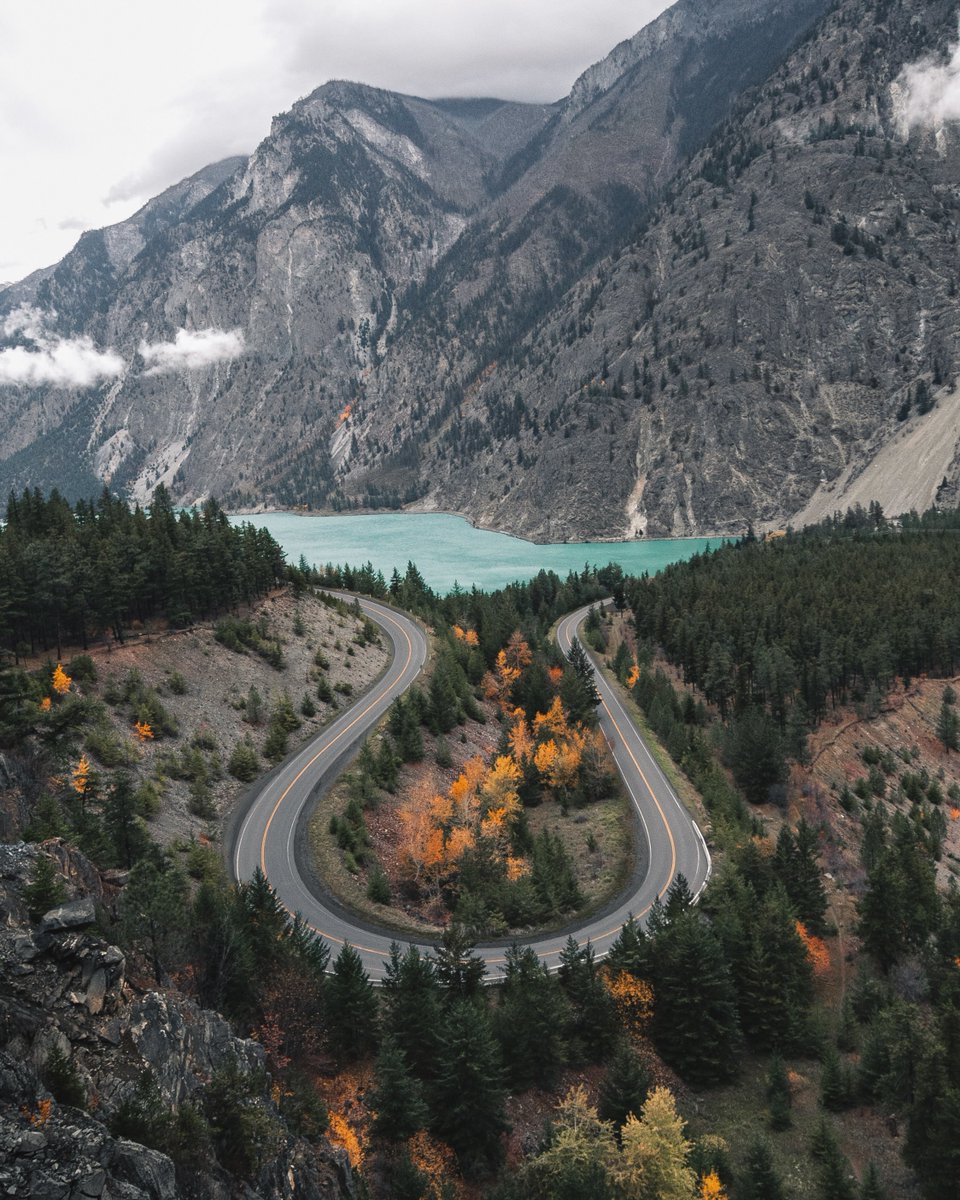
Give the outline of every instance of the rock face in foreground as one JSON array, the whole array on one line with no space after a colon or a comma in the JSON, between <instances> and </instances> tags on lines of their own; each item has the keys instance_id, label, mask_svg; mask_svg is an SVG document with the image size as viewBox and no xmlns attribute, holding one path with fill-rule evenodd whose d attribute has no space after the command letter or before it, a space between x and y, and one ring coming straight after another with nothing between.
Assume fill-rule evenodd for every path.
<instances>
[{"instance_id":1,"label":"rock face in foreground","mask_svg":"<svg viewBox=\"0 0 960 1200\"><path fill-rule=\"evenodd\" d=\"M55 842L39 848L21 843L0 847L0 1194L26 1200L219 1200L238 1195L270 1197L351 1198L356 1194L346 1156L323 1143L316 1147L286 1134L279 1154L247 1185L232 1177L211 1161L174 1163L166 1154L110 1134L107 1124L124 1100L134 1095L144 1071L148 1071L166 1111L198 1098L213 1073L234 1066L242 1072L263 1070L266 1057L259 1043L236 1038L220 1015L200 1008L177 992L138 991L126 980L124 955L93 932L96 910L93 895L79 895L31 925L23 906L22 891L32 875L37 853L53 853L66 867L71 890L80 891L77 881L97 874L84 857ZM51 1059L69 1063L76 1094L88 1110L55 1100L49 1089Z\"/></svg>"}]
</instances>

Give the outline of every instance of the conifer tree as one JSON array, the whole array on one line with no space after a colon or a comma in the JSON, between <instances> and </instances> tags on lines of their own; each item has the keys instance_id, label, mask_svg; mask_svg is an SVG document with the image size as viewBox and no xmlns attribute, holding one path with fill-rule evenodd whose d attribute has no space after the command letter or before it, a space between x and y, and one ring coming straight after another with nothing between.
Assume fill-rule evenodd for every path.
<instances>
[{"instance_id":1,"label":"conifer tree","mask_svg":"<svg viewBox=\"0 0 960 1200\"><path fill-rule=\"evenodd\" d=\"M649 944L644 930L631 914L622 927L617 937L611 946L605 961L608 970L614 975L623 970L639 978L644 977L649 967Z\"/></svg>"},{"instance_id":2,"label":"conifer tree","mask_svg":"<svg viewBox=\"0 0 960 1200\"><path fill-rule=\"evenodd\" d=\"M820 1104L829 1111L841 1111L849 1107L852 1100L852 1089L849 1072L833 1045L825 1048L822 1066Z\"/></svg>"},{"instance_id":3,"label":"conifer tree","mask_svg":"<svg viewBox=\"0 0 960 1200\"><path fill-rule=\"evenodd\" d=\"M554 1125L554 1134L549 1144L523 1172L516 1200L526 1200L529 1196L541 1200L613 1200L625 1194L615 1179L618 1157L613 1125L599 1118L596 1110L589 1103L585 1089L581 1085L570 1088L558 1105Z\"/></svg>"},{"instance_id":4,"label":"conifer tree","mask_svg":"<svg viewBox=\"0 0 960 1200\"><path fill-rule=\"evenodd\" d=\"M796 930L796 923L785 893L776 887L766 897L752 921L747 953L738 972L739 1009L744 1032L751 1041L764 1048L776 1046L789 1047L797 1045L812 997L812 971L806 949Z\"/></svg>"},{"instance_id":5,"label":"conifer tree","mask_svg":"<svg viewBox=\"0 0 960 1200\"><path fill-rule=\"evenodd\" d=\"M628 1042L623 1041L612 1059L600 1088L598 1109L600 1117L613 1122L618 1130L624 1125L629 1115L639 1116L649 1091L651 1079L650 1074Z\"/></svg>"},{"instance_id":6,"label":"conifer tree","mask_svg":"<svg viewBox=\"0 0 960 1200\"><path fill-rule=\"evenodd\" d=\"M246 1020L253 1018L256 966L251 953L247 929L248 924L241 891L234 887L225 886L222 881L209 879L202 882L194 898L192 913L192 934L191 961L197 964L196 979L199 997L204 1005Z\"/></svg>"},{"instance_id":7,"label":"conifer tree","mask_svg":"<svg viewBox=\"0 0 960 1200\"><path fill-rule=\"evenodd\" d=\"M239 889L245 916L245 934L254 961L261 972L266 976L279 964L284 948L284 941L288 930L289 915L258 864L252 878Z\"/></svg>"},{"instance_id":8,"label":"conifer tree","mask_svg":"<svg viewBox=\"0 0 960 1200\"><path fill-rule=\"evenodd\" d=\"M653 985L656 1000L652 1034L660 1053L685 1079L694 1084L712 1083L730 1078L736 1073L740 1039L735 990L722 949L715 935L696 912L690 911L671 924L653 941Z\"/></svg>"},{"instance_id":9,"label":"conifer tree","mask_svg":"<svg viewBox=\"0 0 960 1200\"><path fill-rule=\"evenodd\" d=\"M150 963L156 984L162 985L165 974L177 963L185 948L187 886L183 874L164 856L151 854L140 859L131 872L118 904L121 930L126 939L144 953Z\"/></svg>"},{"instance_id":10,"label":"conifer tree","mask_svg":"<svg viewBox=\"0 0 960 1200\"><path fill-rule=\"evenodd\" d=\"M138 803L132 780L128 772L122 771L114 776L103 805L103 823L105 832L111 843L114 861L118 866L128 869L144 854L151 840L138 813Z\"/></svg>"},{"instance_id":11,"label":"conifer tree","mask_svg":"<svg viewBox=\"0 0 960 1200\"><path fill-rule=\"evenodd\" d=\"M688 1200L694 1190L695 1176L688 1163L691 1144L684 1135L684 1123L677 1112L674 1097L667 1088L657 1088L648 1095L639 1118L629 1116L621 1132L622 1152L617 1174L628 1193L647 1195L662 1200Z\"/></svg>"},{"instance_id":12,"label":"conifer tree","mask_svg":"<svg viewBox=\"0 0 960 1200\"><path fill-rule=\"evenodd\" d=\"M235 746L228 761L228 769L231 775L242 782L250 782L257 777L260 770L259 758L253 743L248 734L244 736Z\"/></svg>"},{"instance_id":13,"label":"conifer tree","mask_svg":"<svg viewBox=\"0 0 960 1200\"><path fill-rule=\"evenodd\" d=\"M422 1085L410 1072L403 1051L392 1037L387 1035L382 1042L375 1066L375 1082L373 1090L366 1097L366 1104L374 1114L372 1129L374 1136L389 1142L401 1142L426 1126L428 1118L428 1110L424 1099Z\"/></svg>"},{"instance_id":14,"label":"conifer tree","mask_svg":"<svg viewBox=\"0 0 960 1200\"><path fill-rule=\"evenodd\" d=\"M802 818L794 834L787 825L783 826L778 837L773 863L775 875L782 884L794 907L796 916L811 933L821 937L825 931L826 895L817 856L817 834Z\"/></svg>"},{"instance_id":15,"label":"conifer tree","mask_svg":"<svg viewBox=\"0 0 960 1200\"><path fill-rule=\"evenodd\" d=\"M858 1200L887 1200L887 1194L881 1186L875 1162L871 1161L868 1165L867 1169L861 1182Z\"/></svg>"},{"instance_id":16,"label":"conifer tree","mask_svg":"<svg viewBox=\"0 0 960 1200\"><path fill-rule=\"evenodd\" d=\"M444 1022L435 1078L431 1091L432 1130L453 1147L465 1174L476 1175L495 1169L503 1159L502 1135L506 1132L505 1100L500 1060L485 1008L469 1000L457 999L452 1002Z\"/></svg>"},{"instance_id":17,"label":"conifer tree","mask_svg":"<svg viewBox=\"0 0 960 1200\"><path fill-rule=\"evenodd\" d=\"M334 962L332 973L327 981L325 991L329 1040L334 1054L340 1061L352 1061L362 1057L375 1048L377 1033L377 998L359 954L349 943L345 943Z\"/></svg>"},{"instance_id":18,"label":"conifer tree","mask_svg":"<svg viewBox=\"0 0 960 1200\"><path fill-rule=\"evenodd\" d=\"M960 750L960 719L955 706L955 699L951 703L947 698L946 691L940 710L937 723L937 735L947 752Z\"/></svg>"},{"instance_id":19,"label":"conifer tree","mask_svg":"<svg viewBox=\"0 0 960 1200\"><path fill-rule=\"evenodd\" d=\"M433 962L415 946L408 946L402 954L398 945L394 942L385 970L383 990L385 1008L384 1019L385 1027L403 1051L412 1070L421 1080L429 1080L435 1071L442 1020L442 993Z\"/></svg>"},{"instance_id":20,"label":"conifer tree","mask_svg":"<svg viewBox=\"0 0 960 1200\"><path fill-rule=\"evenodd\" d=\"M440 943L434 947L434 956L437 978L450 997L470 998L479 995L486 972L484 960L473 952L474 941L464 926L453 922L443 932Z\"/></svg>"},{"instance_id":21,"label":"conifer tree","mask_svg":"<svg viewBox=\"0 0 960 1200\"><path fill-rule=\"evenodd\" d=\"M565 1030L569 1022L569 1006L556 981L552 978L531 947L520 948L515 944L507 952L501 1000L494 1017L494 1025L511 1086L519 1091L535 1085L549 1090L554 1086L566 1060Z\"/></svg>"},{"instance_id":22,"label":"conifer tree","mask_svg":"<svg viewBox=\"0 0 960 1200\"><path fill-rule=\"evenodd\" d=\"M66 891L63 878L50 856L41 850L37 854L30 883L24 888L23 897L31 917L38 918L53 908L63 903L66 897Z\"/></svg>"},{"instance_id":23,"label":"conifer tree","mask_svg":"<svg viewBox=\"0 0 960 1200\"><path fill-rule=\"evenodd\" d=\"M767 1079L767 1096L770 1128L776 1131L781 1131L790 1127L792 1120L790 1111L792 1100L787 1073L783 1060L779 1054L774 1054L771 1061Z\"/></svg>"},{"instance_id":24,"label":"conifer tree","mask_svg":"<svg viewBox=\"0 0 960 1200\"><path fill-rule=\"evenodd\" d=\"M593 950L589 943L582 948L571 935L560 957L559 981L571 1005L571 1018L567 1033L570 1061L602 1061L614 1046L617 1034L617 1014L612 998L600 975Z\"/></svg>"},{"instance_id":25,"label":"conifer tree","mask_svg":"<svg viewBox=\"0 0 960 1200\"><path fill-rule=\"evenodd\" d=\"M745 1167L740 1177L736 1195L739 1200L786 1200L786 1195L782 1181L775 1170L769 1146L763 1140L757 1140L751 1146L747 1155Z\"/></svg>"}]
</instances>

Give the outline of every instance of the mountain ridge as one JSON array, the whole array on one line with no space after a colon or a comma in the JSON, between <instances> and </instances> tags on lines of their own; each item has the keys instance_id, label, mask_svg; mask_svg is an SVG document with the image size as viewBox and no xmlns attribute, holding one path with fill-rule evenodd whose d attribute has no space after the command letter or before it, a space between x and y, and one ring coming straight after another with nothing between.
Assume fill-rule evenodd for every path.
<instances>
[{"instance_id":1,"label":"mountain ridge","mask_svg":"<svg viewBox=\"0 0 960 1200\"><path fill-rule=\"evenodd\" d=\"M121 376L89 393L38 387L0 398L0 434L12 432L0 484L15 487L52 478L58 430L86 439L77 470L142 500L162 481L185 503L214 492L233 506L452 509L485 524L538 538L739 531L751 520L780 525L815 503L842 499L889 442L946 400L954 345L944 247L925 222L925 192L939 188L937 224L952 237L953 133L901 135L891 90L903 65L944 49L955 30L956 4L927 0L920 12L886 0L843 0L821 18L825 3L683 0L581 75L567 98L551 105L409 97L346 81L329 81L278 116L258 150L129 259L118 282L103 244L78 282L61 263L36 294L63 315L61 329L117 348L128 364ZM244 353L162 376L139 368L139 347L206 330L243 332ZM929 316L904 391L905 357L887 364L883 345L860 336L878 303L892 337L909 343L909 290L917 286ZM924 500L952 496L960 455L945 454L953 417L931 458L931 435L900 440L945 486L925 486ZM909 244L910 205L923 228L921 260ZM821 171L837 183L833 196L810 184ZM873 194L880 217L855 200ZM893 265L908 257L926 273Z\"/></svg>"}]
</instances>

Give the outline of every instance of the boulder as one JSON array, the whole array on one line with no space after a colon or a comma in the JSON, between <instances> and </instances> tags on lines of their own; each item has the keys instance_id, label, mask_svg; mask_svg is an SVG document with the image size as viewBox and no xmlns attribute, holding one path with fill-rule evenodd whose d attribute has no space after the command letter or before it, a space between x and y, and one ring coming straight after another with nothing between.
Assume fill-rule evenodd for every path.
<instances>
[{"instance_id":1,"label":"boulder","mask_svg":"<svg viewBox=\"0 0 960 1200\"><path fill-rule=\"evenodd\" d=\"M40 923L41 932L57 932L63 930L80 928L93 924L97 918L93 898L87 897L58 906L44 914Z\"/></svg>"},{"instance_id":2,"label":"boulder","mask_svg":"<svg viewBox=\"0 0 960 1200\"><path fill-rule=\"evenodd\" d=\"M110 1168L112 1174L138 1188L154 1200L173 1200L176 1195L176 1178L174 1164L168 1156L133 1142L120 1139L115 1142Z\"/></svg>"}]
</instances>

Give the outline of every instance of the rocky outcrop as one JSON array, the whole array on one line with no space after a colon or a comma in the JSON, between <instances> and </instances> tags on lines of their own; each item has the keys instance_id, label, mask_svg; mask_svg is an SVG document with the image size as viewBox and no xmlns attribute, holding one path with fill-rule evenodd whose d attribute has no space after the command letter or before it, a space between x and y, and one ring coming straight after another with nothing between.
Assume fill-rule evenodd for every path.
<instances>
[{"instance_id":1,"label":"rocky outcrop","mask_svg":"<svg viewBox=\"0 0 960 1200\"><path fill-rule=\"evenodd\" d=\"M226 1020L173 990L141 992L127 980L124 953L89 929L98 912L92 896L78 894L31 925L23 904L22 890L32 876L37 854L54 852L72 866L71 892L81 892L80 878L96 876L96 869L76 851L57 841L39 848L24 844L0 845L0 1194L30 1200L223 1200L233 1196L354 1198L354 1179L344 1154L323 1143L307 1143L287 1134L280 1155L266 1164L252 1186L231 1178L214 1160L176 1162L165 1153L112 1135L108 1124L123 1103L135 1096L140 1080L149 1078L164 1108L173 1114L187 1101L202 1110L203 1089L217 1071L236 1066L243 1073L264 1071L266 1054L257 1042L235 1037ZM74 1087L69 1104L56 1100L50 1062L67 1064Z\"/></svg>"}]
</instances>

